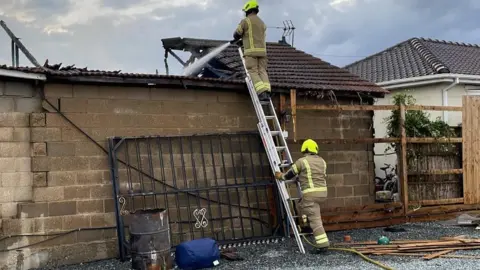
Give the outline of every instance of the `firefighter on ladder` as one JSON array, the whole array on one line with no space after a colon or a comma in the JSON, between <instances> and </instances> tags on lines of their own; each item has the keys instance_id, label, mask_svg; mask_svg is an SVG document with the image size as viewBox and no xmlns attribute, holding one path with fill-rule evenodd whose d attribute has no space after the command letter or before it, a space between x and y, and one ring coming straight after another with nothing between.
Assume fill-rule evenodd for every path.
<instances>
[{"instance_id":1,"label":"firefighter on ladder","mask_svg":"<svg viewBox=\"0 0 480 270\"><path fill-rule=\"evenodd\" d=\"M325 161L322 157L318 156L318 146L315 141L308 139L302 144L301 151L304 155L303 157L298 159L286 173L276 172L275 177L279 180L288 180L298 176L303 195L299 203L300 209L304 223L307 223L307 217L315 239L315 247L312 253L319 253L325 251L329 246L329 241L324 229L321 218L320 205L327 198L326 173L327 166Z\"/></svg>"},{"instance_id":2,"label":"firefighter on ladder","mask_svg":"<svg viewBox=\"0 0 480 270\"><path fill-rule=\"evenodd\" d=\"M270 100L271 90L270 84L266 68L267 68L266 34L266 25L260 18L258 15L259 11L259 6L256 0L252 0L247 2L244 6L243 10L247 16L239 24L233 35L234 38L234 42L242 40L244 53L245 63L248 72L252 80L255 90L261 101L266 101Z\"/></svg>"}]
</instances>

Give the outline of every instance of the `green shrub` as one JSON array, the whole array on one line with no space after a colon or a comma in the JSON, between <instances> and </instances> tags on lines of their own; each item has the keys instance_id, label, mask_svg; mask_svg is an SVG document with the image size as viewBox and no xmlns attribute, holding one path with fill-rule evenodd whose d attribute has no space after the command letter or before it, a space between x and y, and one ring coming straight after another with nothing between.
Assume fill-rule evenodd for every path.
<instances>
[{"instance_id":1,"label":"green shrub","mask_svg":"<svg viewBox=\"0 0 480 270\"><path fill-rule=\"evenodd\" d=\"M405 129L407 137L422 137L445 138L455 137L455 131L445 122L438 118L435 120L430 120L430 114L423 111L415 110L416 111L408 110L405 114ZM392 110L392 114L384 119L387 125L387 136L394 138L401 138L400 129L400 109ZM402 104L406 106L415 105L416 100L413 96L405 93L399 93L393 96L393 104L399 106ZM443 142L442 147L443 151L448 151L452 150L453 144L444 144ZM387 148L387 150L393 149L397 150L398 146L393 142L390 147ZM410 155L415 153L409 151Z\"/></svg>"}]
</instances>

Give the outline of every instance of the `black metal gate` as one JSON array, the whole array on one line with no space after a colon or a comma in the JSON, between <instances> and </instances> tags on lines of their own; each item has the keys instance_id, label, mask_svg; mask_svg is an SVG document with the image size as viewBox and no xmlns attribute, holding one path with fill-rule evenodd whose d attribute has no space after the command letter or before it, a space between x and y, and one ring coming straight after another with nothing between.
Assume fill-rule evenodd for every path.
<instances>
[{"instance_id":1,"label":"black metal gate","mask_svg":"<svg viewBox=\"0 0 480 270\"><path fill-rule=\"evenodd\" d=\"M120 257L124 261L129 254L128 227L130 214L138 210L161 208L167 210L169 218L171 243L173 247L181 242L206 237L215 238L221 245L247 241L268 240L276 237L281 224L276 221L278 201L272 198L278 198L265 151L258 133L237 133L184 136L117 137L109 139L109 151L116 212Z\"/></svg>"}]
</instances>

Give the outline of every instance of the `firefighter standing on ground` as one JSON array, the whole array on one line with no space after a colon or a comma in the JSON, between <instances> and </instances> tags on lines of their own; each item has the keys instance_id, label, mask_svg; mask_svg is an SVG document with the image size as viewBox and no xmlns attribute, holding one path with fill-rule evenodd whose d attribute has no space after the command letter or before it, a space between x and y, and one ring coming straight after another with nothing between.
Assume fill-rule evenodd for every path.
<instances>
[{"instance_id":1,"label":"firefighter standing on ground","mask_svg":"<svg viewBox=\"0 0 480 270\"><path fill-rule=\"evenodd\" d=\"M267 101L270 99L271 89L266 69L267 67L266 36L266 24L258 17L259 9L258 2L254 0L252 1L248 1L244 6L243 10L247 16L239 24L234 34L234 41L242 40L246 67L260 100Z\"/></svg>"},{"instance_id":2,"label":"firefighter standing on ground","mask_svg":"<svg viewBox=\"0 0 480 270\"><path fill-rule=\"evenodd\" d=\"M302 144L301 151L305 156L299 159L298 159L286 173L276 172L275 177L280 180L289 180L298 175L303 196L299 203L301 213L305 222L305 215L308 219L315 239L316 248L312 252L317 253L322 252L329 247L329 241L324 229L321 218L320 205L327 198L326 171L327 166L325 160L318 155L318 146L315 141L308 139Z\"/></svg>"}]
</instances>

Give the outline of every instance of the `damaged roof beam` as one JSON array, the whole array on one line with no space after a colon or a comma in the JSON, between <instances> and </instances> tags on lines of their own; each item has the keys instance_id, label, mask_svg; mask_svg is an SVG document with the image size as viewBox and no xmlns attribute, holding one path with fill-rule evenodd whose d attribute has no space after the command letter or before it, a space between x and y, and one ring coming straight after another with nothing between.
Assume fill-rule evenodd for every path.
<instances>
[{"instance_id":1,"label":"damaged roof beam","mask_svg":"<svg viewBox=\"0 0 480 270\"><path fill-rule=\"evenodd\" d=\"M174 52L170 49L168 48L166 48L167 52L170 54L179 62L185 67L187 66L187 63L186 63Z\"/></svg>"},{"instance_id":2,"label":"damaged roof beam","mask_svg":"<svg viewBox=\"0 0 480 270\"><path fill-rule=\"evenodd\" d=\"M23 44L8 27L4 21L2 20L0 20L0 24L5 31L18 48L20 49L31 63L37 67L42 67L37 61L34 57L26 48Z\"/></svg>"}]
</instances>

